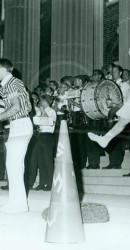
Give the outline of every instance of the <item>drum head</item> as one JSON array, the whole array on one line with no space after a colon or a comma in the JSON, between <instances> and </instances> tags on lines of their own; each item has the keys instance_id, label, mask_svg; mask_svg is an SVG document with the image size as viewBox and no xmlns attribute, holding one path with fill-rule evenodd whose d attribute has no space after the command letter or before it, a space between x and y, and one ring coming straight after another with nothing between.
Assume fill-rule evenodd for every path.
<instances>
[{"instance_id":1,"label":"drum head","mask_svg":"<svg viewBox=\"0 0 130 250\"><path fill-rule=\"evenodd\" d=\"M96 103L97 107L103 115L107 117L108 115L109 110L114 107L117 106L121 107L123 104L123 98L122 93L119 87L116 83L111 80L105 80L103 81L97 85L95 95Z\"/></svg>"},{"instance_id":2,"label":"drum head","mask_svg":"<svg viewBox=\"0 0 130 250\"><path fill-rule=\"evenodd\" d=\"M81 106L83 111L89 118L94 119L98 119L96 120L103 118L104 116L100 111L96 103L96 99L95 98L97 86L100 83L96 82L89 82L91 83L87 83L84 87L81 93Z\"/></svg>"}]
</instances>

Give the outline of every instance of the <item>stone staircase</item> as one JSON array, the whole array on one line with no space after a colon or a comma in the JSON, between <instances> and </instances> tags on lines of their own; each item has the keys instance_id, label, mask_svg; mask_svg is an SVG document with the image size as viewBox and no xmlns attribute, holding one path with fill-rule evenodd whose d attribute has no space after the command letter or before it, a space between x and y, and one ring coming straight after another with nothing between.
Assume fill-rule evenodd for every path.
<instances>
[{"instance_id":1,"label":"stone staircase","mask_svg":"<svg viewBox=\"0 0 130 250\"><path fill-rule=\"evenodd\" d=\"M90 170L83 169L82 171L82 175L84 191L85 193L94 194L104 194L123 195L130 195L130 177L123 177L123 174L126 174L130 172L130 155L129 151L126 151L124 161L122 165L122 169L116 170L118 169L113 170L115 169L106 170L102 169L103 166L107 166L109 161L108 158L108 156L102 157L101 158L101 169L97 170L96 169L94 170L88 169Z\"/></svg>"}]
</instances>

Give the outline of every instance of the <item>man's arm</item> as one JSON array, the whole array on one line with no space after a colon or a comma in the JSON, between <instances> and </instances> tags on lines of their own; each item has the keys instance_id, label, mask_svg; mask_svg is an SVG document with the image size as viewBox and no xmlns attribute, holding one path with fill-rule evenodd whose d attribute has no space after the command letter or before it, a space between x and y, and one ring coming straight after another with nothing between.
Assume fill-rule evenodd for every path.
<instances>
[{"instance_id":1,"label":"man's arm","mask_svg":"<svg viewBox=\"0 0 130 250\"><path fill-rule=\"evenodd\" d=\"M13 97L10 101L11 103L11 107L9 108L4 112L0 114L0 121L5 120L16 114L16 113L20 111L21 107L20 100L18 97Z\"/></svg>"}]
</instances>

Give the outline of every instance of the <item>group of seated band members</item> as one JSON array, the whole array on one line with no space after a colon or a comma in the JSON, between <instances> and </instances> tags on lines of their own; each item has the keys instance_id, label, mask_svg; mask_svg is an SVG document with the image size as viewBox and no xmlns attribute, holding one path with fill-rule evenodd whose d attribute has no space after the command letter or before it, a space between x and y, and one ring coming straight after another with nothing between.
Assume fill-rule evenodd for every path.
<instances>
[{"instance_id":1,"label":"group of seated band members","mask_svg":"<svg viewBox=\"0 0 130 250\"><path fill-rule=\"evenodd\" d=\"M29 191L30 189L47 191L51 190L54 167L54 161L56 154L60 126L60 122L62 119L66 119L68 126L69 135L72 155L78 187L81 188L81 169L100 169L100 157L105 156L107 151L109 158L109 165L102 168L105 169L121 169L124 158L126 148L129 148L129 130L130 128L129 123L121 134L116 135L104 148L89 136L89 131L99 135L103 135L109 131L110 127L115 123L114 118L111 126L107 118L97 119L92 119L86 115L82 108L80 96L84 87L87 83L95 82L99 83L106 79L112 80L117 84L121 91L123 96L124 103L130 95L130 70L126 69L122 69L122 67L111 62L107 67L102 66L102 69L95 69L91 76L86 75L68 76L62 77L59 82L48 79L43 83L35 87L34 91L30 93L30 98L32 105L32 110L30 114L34 128L34 132L29 144L28 147L25 159L25 182L26 190ZM39 171L39 185L33 188L38 173ZM8 185L1 188L4 190L8 190ZM49 123L46 124L46 118L50 118ZM1 179L5 177L2 171ZM42 119L44 116L44 126L42 123Z\"/></svg>"}]
</instances>

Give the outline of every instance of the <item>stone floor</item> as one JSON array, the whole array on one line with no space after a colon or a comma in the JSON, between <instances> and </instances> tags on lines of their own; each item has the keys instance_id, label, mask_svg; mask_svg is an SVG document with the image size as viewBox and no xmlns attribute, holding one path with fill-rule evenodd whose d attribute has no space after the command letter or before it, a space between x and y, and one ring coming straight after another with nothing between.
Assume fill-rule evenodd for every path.
<instances>
[{"instance_id":1,"label":"stone floor","mask_svg":"<svg viewBox=\"0 0 130 250\"><path fill-rule=\"evenodd\" d=\"M38 191L34 191L32 190L29 195L28 201L29 201L30 212L21 214L8 214L0 213L0 250L57 250L96 250L130 250L130 242L129 238L130 234L130 196L101 195L93 195L88 194L83 196L83 201L90 202L100 202L106 205L108 209L110 216L110 221L105 223L86 224L84 225L86 237L86 241L82 243L74 244L64 244L48 243L44 241L44 238L46 226L46 222L42 218L41 213L45 208L49 206L50 198L50 192ZM9 192L0 190L0 203L2 204L7 198ZM0 187L1 185L4 183L0 183Z\"/></svg>"},{"instance_id":2,"label":"stone floor","mask_svg":"<svg viewBox=\"0 0 130 250\"><path fill-rule=\"evenodd\" d=\"M44 209L49 206L51 192L37 191L32 190L29 194L28 201L30 210L28 213L14 214L10 214L0 213L0 250L66 250L130 250L130 196L108 195L86 194L83 197L83 201L89 202L93 202L102 203L107 206L110 217L110 221L105 223L84 224L85 233L86 237L86 241L82 243L74 244L63 244L49 243L44 241L46 225L46 222L42 218L41 214ZM123 169L129 172L130 168L130 155L129 151L126 151L125 157L122 168ZM4 203L8 196L8 191L2 191L0 188L0 205ZM101 168L109 163L107 154L105 157L101 157ZM7 183L0 182L0 186Z\"/></svg>"}]
</instances>

